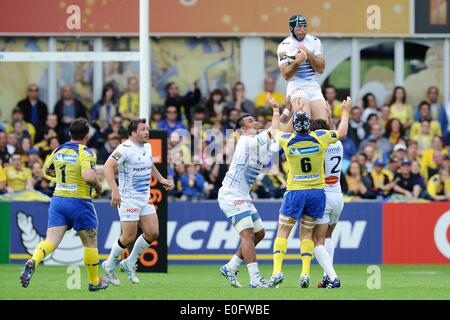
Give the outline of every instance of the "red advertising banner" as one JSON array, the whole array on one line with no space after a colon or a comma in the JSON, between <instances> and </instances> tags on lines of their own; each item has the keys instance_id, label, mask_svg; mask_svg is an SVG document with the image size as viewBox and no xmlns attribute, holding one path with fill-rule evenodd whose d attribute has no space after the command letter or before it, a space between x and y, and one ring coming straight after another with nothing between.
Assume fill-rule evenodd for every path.
<instances>
[{"instance_id":1,"label":"red advertising banner","mask_svg":"<svg viewBox=\"0 0 450 320\"><path fill-rule=\"evenodd\" d=\"M443 203L407 204L386 203L383 207L383 263L390 264L450 264L450 203L447 202Z\"/></svg>"}]
</instances>

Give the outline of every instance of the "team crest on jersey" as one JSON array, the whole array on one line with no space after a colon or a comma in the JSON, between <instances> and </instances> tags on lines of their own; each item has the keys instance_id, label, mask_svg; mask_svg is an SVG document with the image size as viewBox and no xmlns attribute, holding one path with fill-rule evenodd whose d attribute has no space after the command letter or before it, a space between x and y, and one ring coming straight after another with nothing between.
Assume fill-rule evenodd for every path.
<instances>
[{"instance_id":1,"label":"team crest on jersey","mask_svg":"<svg viewBox=\"0 0 450 320\"><path fill-rule=\"evenodd\" d=\"M120 152L116 151L117 152L114 152L111 156L114 160L118 161L122 156Z\"/></svg>"}]
</instances>

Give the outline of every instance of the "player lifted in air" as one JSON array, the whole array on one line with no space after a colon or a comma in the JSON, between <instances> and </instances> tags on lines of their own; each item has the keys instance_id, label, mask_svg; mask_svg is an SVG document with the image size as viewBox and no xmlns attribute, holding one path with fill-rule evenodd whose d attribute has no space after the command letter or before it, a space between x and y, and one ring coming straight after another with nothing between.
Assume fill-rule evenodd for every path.
<instances>
[{"instance_id":1,"label":"player lifted in air","mask_svg":"<svg viewBox=\"0 0 450 320\"><path fill-rule=\"evenodd\" d=\"M348 97L342 104L342 117L337 131L319 130L315 132L310 132L311 118L306 112L299 111L294 114L293 123L294 133L288 133L280 131L276 134L275 140L279 143L286 155L289 169L286 190L280 210L278 229L274 245L274 261L273 272L269 282L269 287L275 287L283 281L282 266L283 258L287 248L287 239L295 223L300 220L300 247L302 266L299 288L308 288L310 281L309 275L312 256L314 249L314 244L312 240L313 230L316 220L323 217L326 203L324 169L325 151L330 144L335 143L346 136L348 128L348 115L352 100Z\"/></svg>"},{"instance_id":2,"label":"player lifted in air","mask_svg":"<svg viewBox=\"0 0 450 320\"><path fill-rule=\"evenodd\" d=\"M97 246L97 230L98 222L96 212L91 197L92 188L99 192L101 188L98 182L96 171L96 157L93 151L86 147L88 139L89 126L86 119L75 119L70 126L70 141L57 148L47 159L44 164L44 169L47 175L56 177L56 187L48 211L48 227L45 240L38 244L31 259L27 261L20 278L23 287L28 287L31 278L37 266L58 247L63 238L66 231L73 228L79 235L84 247L84 260L89 279L89 291L95 291L108 288L108 281L98 276L98 270L99 258Z\"/></svg>"},{"instance_id":3,"label":"player lifted in air","mask_svg":"<svg viewBox=\"0 0 450 320\"><path fill-rule=\"evenodd\" d=\"M265 233L262 221L252 201L250 194L252 186L268 157L269 149L272 136L271 132L279 129L280 119L279 109L277 103L271 103L273 110L272 128L266 131L259 132L259 124L252 116L245 114L238 118L236 128L240 129L241 135L237 143L232 161L218 194L219 205L226 218L229 219L240 236L241 243L236 253L229 262L221 267L220 271L228 280L233 287L242 287L237 278L238 267L245 259L250 277L249 288L267 288L267 282L261 274L257 265L255 247L264 237ZM288 119L289 111L283 113L281 120L283 122ZM272 97L268 94L269 100L273 101Z\"/></svg>"},{"instance_id":4,"label":"player lifted in air","mask_svg":"<svg viewBox=\"0 0 450 320\"><path fill-rule=\"evenodd\" d=\"M327 120L326 105L318 80L318 75L323 73L325 66L325 61L321 41L317 37L307 34L307 30L308 24L306 18L302 15L294 15L289 19L289 24L291 35L283 40L277 49L279 69L284 79L288 81L286 96L290 96L293 106L293 114L301 110L311 115L312 119L322 119Z\"/></svg>"},{"instance_id":5,"label":"player lifted in air","mask_svg":"<svg viewBox=\"0 0 450 320\"><path fill-rule=\"evenodd\" d=\"M114 270L124 249L136 239L131 253L128 258L120 262L120 268L127 273L128 279L133 283L140 283L135 273L136 264L139 257L159 235L159 228L158 217L153 205L149 204L150 192L150 180L152 175L163 185L166 190L170 190L174 187L170 181L161 176L153 162L151 145L146 142L149 137L149 129L145 119L130 120L128 128L129 139L118 146L112 153L104 165L104 171L105 177L112 189L111 205L118 209L122 233L118 240L114 243L108 258L101 264L112 285L120 286L120 281ZM142 228L143 234L136 238L138 225ZM119 177L119 186L115 179L115 170L118 169Z\"/></svg>"},{"instance_id":6,"label":"player lifted in air","mask_svg":"<svg viewBox=\"0 0 450 320\"><path fill-rule=\"evenodd\" d=\"M326 150L325 157L325 185L326 205L324 214L322 218L317 220L313 231L314 249L314 255L324 270L324 275L317 285L321 288L336 288L340 287L340 279L338 278L333 266L334 246L331 237L333 231L338 221L344 206L344 201L341 189L340 180L342 168L343 152L343 146L340 140L335 143L330 144ZM333 123L331 117L331 110L327 105L328 119L328 123L321 119L313 120L311 126L311 131L324 130L328 130Z\"/></svg>"}]
</instances>

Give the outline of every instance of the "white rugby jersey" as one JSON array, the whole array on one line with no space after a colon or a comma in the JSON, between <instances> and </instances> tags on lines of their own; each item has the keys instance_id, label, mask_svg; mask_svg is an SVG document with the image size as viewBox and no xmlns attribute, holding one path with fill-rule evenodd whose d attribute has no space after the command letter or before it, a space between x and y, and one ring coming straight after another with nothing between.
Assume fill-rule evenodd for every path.
<instances>
[{"instance_id":1,"label":"white rugby jersey","mask_svg":"<svg viewBox=\"0 0 450 320\"><path fill-rule=\"evenodd\" d=\"M286 54L292 50L300 45L302 45L314 54L323 54L323 49L320 41L317 37L307 34L303 40L299 41L291 35L283 40L279 45L277 51L278 58L278 62L279 66L287 61ZM300 65L295 74L289 81L292 81L298 79L310 81L318 82L318 75L311 66L308 59Z\"/></svg>"},{"instance_id":2,"label":"white rugby jersey","mask_svg":"<svg viewBox=\"0 0 450 320\"><path fill-rule=\"evenodd\" d=\"M254 136L241 135L236 145L232 161L228 170L222 183L222 187L230 192L248 196L251 190L253 184L265 163L268 159L270 143L270 139L266 131Z\"/></svg>"},{"instance_id":3,"label":"white rugby jersey","mask_svg":"<svg viewBox=\"0 0 450 320\"><path fill-rule=\"evenodd\" d=\"M340 177L341 175L343 156L343 146L340 140L334 144L330 144L326 150L325 159L325 184L326 182L325 191L328 192L337 192L341 193Z\"/></svg>"},{"instance_id":4,"label":"white rugby jersey","mask_svg":"<svg viewBox=\"0 0 450 320\"><path fill-rule=\"evenodd\" d=\"M151 144L147 143L140 146L134 143L130 140L126 140L117 147L111 155L110 157L117 161L118 165L119 179L119 190L121 197L128 198L136 198L149 199L150 195L150 186L151 170L153 165Z\"/></svg>"}]
</instances>

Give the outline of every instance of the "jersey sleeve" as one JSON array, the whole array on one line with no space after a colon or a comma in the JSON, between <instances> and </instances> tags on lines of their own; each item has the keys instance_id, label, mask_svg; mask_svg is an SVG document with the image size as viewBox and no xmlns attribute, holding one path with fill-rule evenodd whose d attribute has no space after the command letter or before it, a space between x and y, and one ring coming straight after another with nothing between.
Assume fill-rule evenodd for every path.
<instances>
[{"instance_id":1,"label":"jersey sleeve","mask_svg":"<svg viewBox=\"0 0 450 320\"><path fill-rule=\"evenodd\" d=\"M286 148L288 143L291 138L292 135L289 133L281 131L278 131L275 137L275 141L279 144L282 149L284 149Z\"/></svg>"},{"instance_id":2,"label":"jersey sleeve","mask_svg":"<svg viewBox=\"0 0 450 320\"><path fill-rule=\"evenodd\" d=\"M283 64L288 61L287 54L287 53L290 49L288 45L284 43L284 41L281 43L280 43L277 49L278 63L279 66Z\"/></svg>"},{"instance_id":3,"label":"jersey sleeve","mask_svg":"<svg viewBox=\"0 0 450 320\"><path fill-rule=\"evenodd\" d=\"M96 166L96 157L95 153L91 150L89 148L85 147L80 153L80 158L79 158L81 170L81 172L83 172L90 169L95 170Z\"/></svg>"},{"instance_id":4,"label":"jersey sleeve","mask_svg":"<svg viewBox=\"0 0 450 320\"><path fill-rule=\"evenodd\" d=\"M314 38L313 42L314 44L312 49L312 53L315 55L323 55L323 47L321 42L319 38Z\"/></svg>"},{"instance_id":5,"label":"jersey sleeve","mask_svg":"<svg viewBox=\"0 0 450 320\"><path fill-rule=\"evenodd\" d=\"M318 139L320 143L326 147L331 144L336 143L339 139L339 135L337 131L333 130L318 130L312 133L312 135L313 135Z\"/></svg>"},{"instance_id":6,"label":"jersey sleeve","mask_svg":"<svg viewBox=\"0 0 450 320\"><path fill-rule=\"evenodd\" d=\"M130 148L125 147L121 144L113 151L109 158L111 158L117 162L119 164L123 163L127 158L128 155L127 152Z\"/></svg>"},{"instance_id":7,"label":"jersey sleeve","mask_svg":"<svg viewBox=\"0 0 450 320\"><path fill-rule=\"evenodd\" d=\"M438 179L436 176L433 176L429 181L427 185L427 191L431 196L435 196L437 195L437 191Z\"/></svg>"},{"instance_id":8,"label":"jersey sleeve","mask_svg":"<svg viewBox=\"0 0 450 320\"><path fill-rule=\"evenodd\" d=\"M43 167L43 172L54 178L56 176L54 171L55 169L53 162L55 157L56 151L56 150L46 157Z\"/></svg>"}]
</instances>

